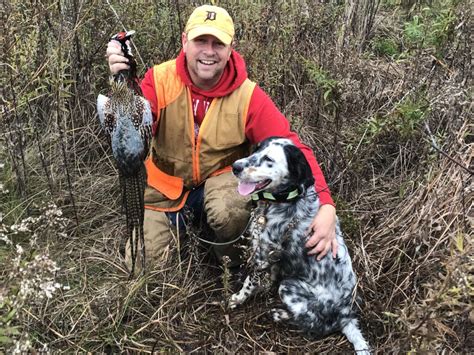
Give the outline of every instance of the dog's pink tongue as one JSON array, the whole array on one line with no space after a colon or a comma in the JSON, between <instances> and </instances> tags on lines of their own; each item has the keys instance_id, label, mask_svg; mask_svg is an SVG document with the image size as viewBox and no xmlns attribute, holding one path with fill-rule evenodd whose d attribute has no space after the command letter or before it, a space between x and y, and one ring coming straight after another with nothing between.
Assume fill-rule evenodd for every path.
<instances>
[{"instance_id":1,"label":"dog's pink tongue","mask_svg":"<svg viewBox=\"0 0 474 355\"><path fill-rule=\"evenodd\" d=\"M246 196L250 194L254 191L256 187L256 183L249 183L239 182L238 187L238 191L240 195Z\"/></svg>"}]
</instances>

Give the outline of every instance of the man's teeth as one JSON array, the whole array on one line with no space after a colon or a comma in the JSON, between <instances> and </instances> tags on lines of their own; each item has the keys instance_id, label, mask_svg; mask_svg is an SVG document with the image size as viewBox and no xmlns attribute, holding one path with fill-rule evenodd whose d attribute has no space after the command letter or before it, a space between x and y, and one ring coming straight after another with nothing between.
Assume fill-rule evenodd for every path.
<instances>
[{"instance_id":1,"label":"man's teeth","mask_svg":"<svg viewBox=\"0 0 474 355\"><path fill-rule=\"evenodd\" d=\"M215 61L200 60L201 63L206 65L210 65L215 64Z\"/></svg>"}]
</instances>

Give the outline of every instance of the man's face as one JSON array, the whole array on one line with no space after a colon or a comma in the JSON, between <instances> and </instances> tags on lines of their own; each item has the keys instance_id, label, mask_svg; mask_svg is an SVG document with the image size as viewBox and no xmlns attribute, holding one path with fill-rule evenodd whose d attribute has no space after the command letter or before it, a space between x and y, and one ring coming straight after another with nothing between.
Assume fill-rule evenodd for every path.
<instances>
[{"instance_id":1,"label":"man's face","mask_svg":"<svg viewBox=\"0 0 474 355\"><path fill-rule=\"evenodd\" d=\"M187 67L194 85L204 90L208 90L214 87L218 82L231 55L231 46L223 43L218 39L211 35L204 35L197 37L192 40L188 41L185 33L182 33L182 39L183 49L185 53L187 62Z\"/></svg>"}]
</instances>

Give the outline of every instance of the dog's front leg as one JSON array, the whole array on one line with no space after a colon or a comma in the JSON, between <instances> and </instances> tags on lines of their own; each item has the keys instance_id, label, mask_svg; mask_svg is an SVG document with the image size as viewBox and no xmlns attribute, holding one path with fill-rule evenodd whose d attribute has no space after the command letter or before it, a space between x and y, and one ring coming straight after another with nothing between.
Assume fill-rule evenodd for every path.
<instances>
[{"instance_id":1,"label":"dog's front leg","mask_svg":"<svg viewBox=\"0 0 474 355\"><path fill-rule=\"evenodd\" d=\"M232 309L236 308L239 305L244 303L253 293L256 288L256 283L252 282L251 275L247 276L242 287L238 292L231 295L229 302L229 307Z\"/></svg>"}]
</instances>

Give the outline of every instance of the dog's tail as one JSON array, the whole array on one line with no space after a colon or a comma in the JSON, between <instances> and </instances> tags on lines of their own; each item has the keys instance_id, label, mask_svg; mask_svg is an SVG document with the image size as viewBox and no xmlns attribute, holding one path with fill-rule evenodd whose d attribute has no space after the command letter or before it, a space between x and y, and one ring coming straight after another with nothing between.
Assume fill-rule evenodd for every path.
<instances>
[{"instance_id":1,"label":"dog's tail","mask_svg":"<svg viewBox=\"0 0 474 355\"><path fill-rule=\"evenodd\" d=\"M353 345L357 355L370 355L370 349L359 328L357 319L352 319L342 328L342 332Z\"/></svg>"}]
</instances>

